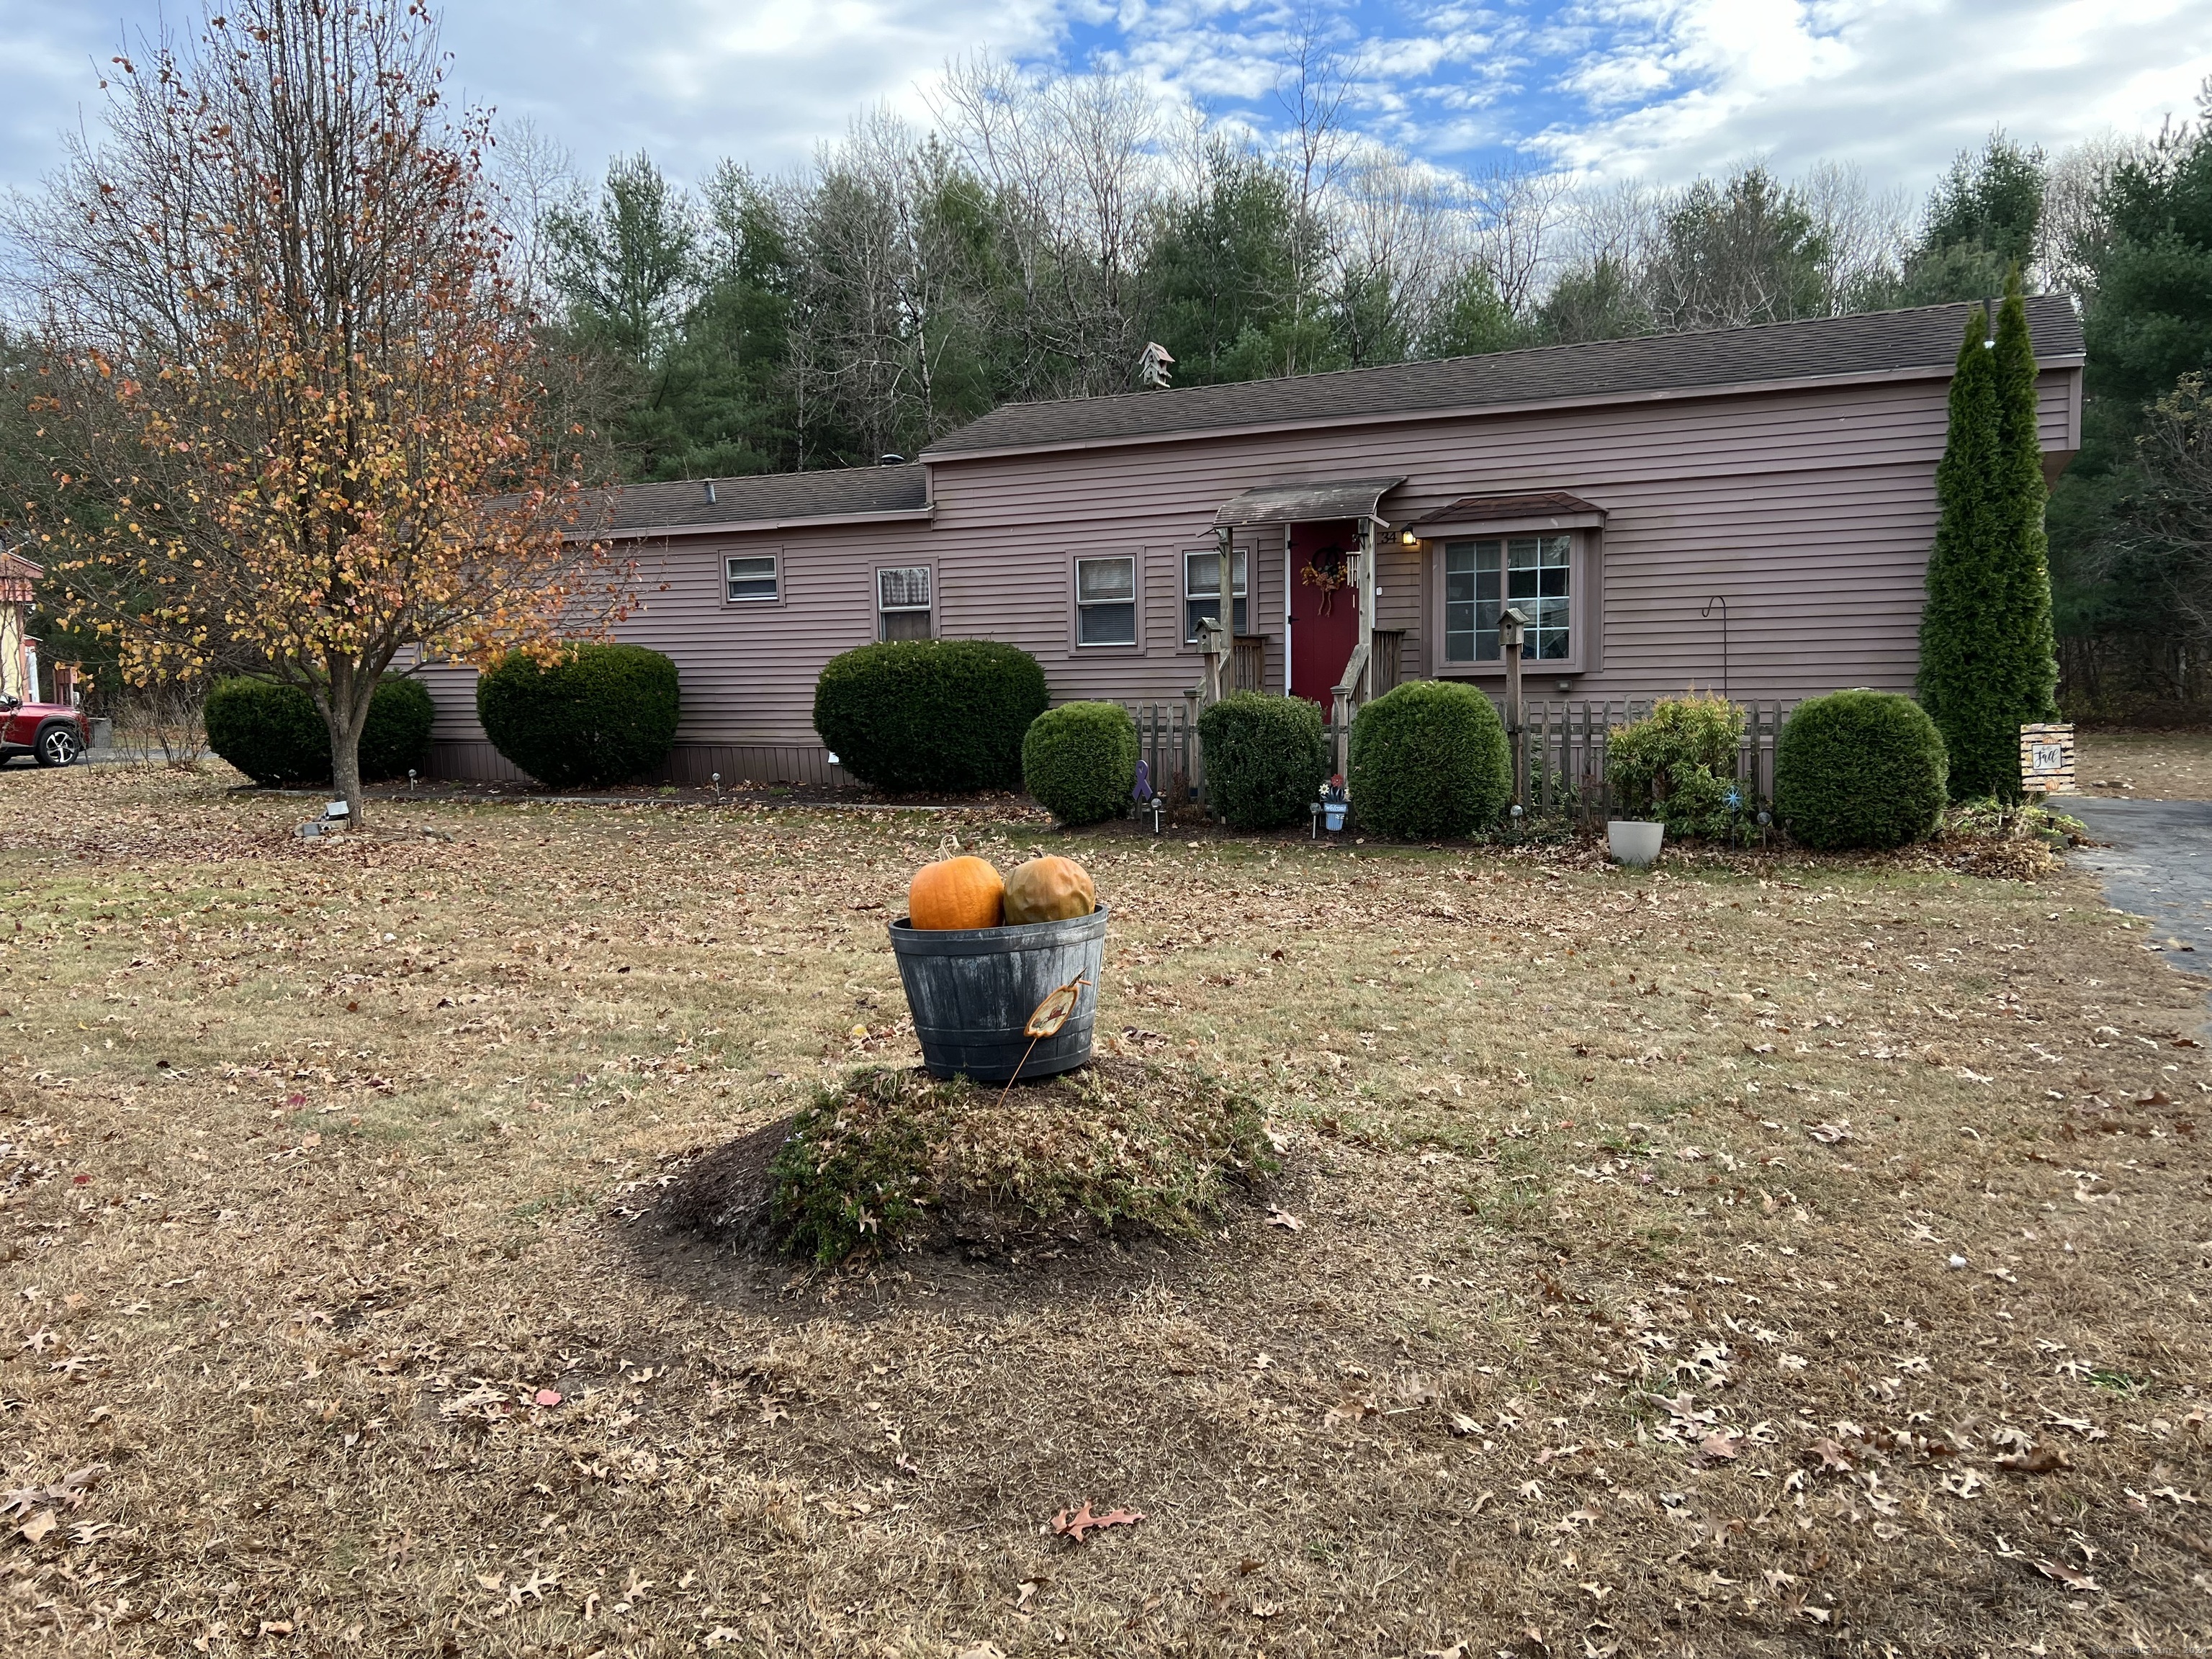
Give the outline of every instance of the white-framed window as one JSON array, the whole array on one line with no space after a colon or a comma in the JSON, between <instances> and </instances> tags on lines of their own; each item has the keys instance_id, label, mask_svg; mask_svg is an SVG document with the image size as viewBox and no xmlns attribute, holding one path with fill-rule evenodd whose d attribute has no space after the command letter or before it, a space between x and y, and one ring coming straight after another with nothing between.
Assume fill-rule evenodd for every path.
<instances>
[{"instance_id":1,"label":"white-framed window","mask_svg":"<svg viewBox=\"0 0 2212 1659\"><path fill-rule=\"evenodd\" d=\"M880 568L876 574L879 639L885 641L933 638L933 572L929 566Z\"/></svg>"},{"instance_id":2,"label":"white-framed window","mask_svg":"<svg viewBox=\"0 0 2212 1659\"><path fill-rule=\"evenodd\" d=\"M1191 550L1183 556L1185 642L1196 642L1200 620L1210 619L1218 622L1222 619L1222 580L1224 557L1218 550ZM1231 635L1243 635L1249 632L1246 550L1237 548L1228 556Z\"/></svg>"},{"instance_id":3,"label":"white-framed window","mask_svg":"<svg viewBox=\"0 0 2212 1659\"><path fill-rule=\"evenodd\" d=\"M732 556L726 559L726 597L728 603L773 603L780 598L779 558L773 555L761 556Z\"/></svg>"},{"instance_id":4,"label":"white-framed window","mask_svg":"<svg viewBox=\"0 0 2212 1659\"><path fill-rule=\"evenodd\" d=\"M1505 606L1517 608L1527 621L1521 655L1524 660L1568 660L1572 654L1571 621L1573 539L1570 534L1551 534L1450 540L1443 544L1444 660L1448 665L1501 662L1499 617Z\"/></svg>"},{"instance_id":5,"label":"white-framed window","mask_svg":"<svg viewBox=\"0 0 2212 1659\"><path fill-rule=\"evenodd\" d=\"M1136 562L1133 555L1078 558L1076 565L1077 645L1081 646L1132 646L1137 643Z\"/></svg>"}]
</instances>

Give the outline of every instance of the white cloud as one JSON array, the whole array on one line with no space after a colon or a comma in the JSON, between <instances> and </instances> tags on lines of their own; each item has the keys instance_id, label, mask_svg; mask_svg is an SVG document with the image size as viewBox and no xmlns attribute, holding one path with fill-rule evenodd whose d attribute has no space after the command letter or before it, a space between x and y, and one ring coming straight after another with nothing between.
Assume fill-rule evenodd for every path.
<instances>
[{"instance_id":1,"label":"white cloud","mask_svg":"<svg viewBox=\"0 0 2212 1659\"><path fill-rule=\"evenodd\" d=\"M1566 163L1602 176L1637 175L1676 180L1757 152L1788 173L1823 156L1861 164L1875 179L1923 185L1956 153L2002 125L2015 138L2057 149L2113 126L2125 132L2154 127L2167 112L2189 116L2197 88L2212 69L2212 9L2196 0L2135 0L2126 7L2091 0L1856 0L1798 5L1769 0L1679 0L1679 3L1593 6L1598 43L1562 78L1566 88L1589 96L1596 119L1557 121L1543 136L1544 147ZM1614 88L1650 86L1635 107L1614 112Z\"/></svg>"}]
</instances>

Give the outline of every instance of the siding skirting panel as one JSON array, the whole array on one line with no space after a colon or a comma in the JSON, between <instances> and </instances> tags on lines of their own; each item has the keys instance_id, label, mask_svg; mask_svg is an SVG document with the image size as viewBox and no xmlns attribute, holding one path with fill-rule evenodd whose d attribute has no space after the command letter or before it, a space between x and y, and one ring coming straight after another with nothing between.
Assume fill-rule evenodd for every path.
<instances>
[{"instance_id":1,"label":"siding skirting panel","mask_svg":"<svg viewBox=\"0 0 2212 1659\"><path fill-rule=\"evenodd\" d=\"M827 749L820 744L730 744L678 742L673 746L667 763L644 782L705 787L720 772L723 788L733 790L750 785L778 784L811 785L839 788L853 787L854 781L842 767L830 765ZM529 784L532 781L500 754L487 738L437 738L432 744L429 778L450 781Z\"/></svg>"}]
</instances>

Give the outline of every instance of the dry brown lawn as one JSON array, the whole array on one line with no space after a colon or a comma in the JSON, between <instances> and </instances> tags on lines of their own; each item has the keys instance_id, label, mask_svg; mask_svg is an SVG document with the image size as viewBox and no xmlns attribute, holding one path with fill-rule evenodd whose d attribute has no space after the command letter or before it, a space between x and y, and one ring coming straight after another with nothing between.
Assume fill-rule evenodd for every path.
<instances>
[{"instance_id":1,"label":"dry brown lawn","mask_svg":"<svg viewBox=\"0 0 2212 1659\"><path fill-rule=\"evenodd\" d=\"M688 1158L787 1113L819 1078L911 1054L884 923L945 818L680 807L381 806L370 833L318 845L289 837L304 803L227 796L212 775L80 769L0 777L0 1224L10 1330L0 1358L0 1650L13 1654L1387 1655L2203 1653L2212 1624L2212 1459L2206 1451L2212 1249L2200 990L2148 957L2087 883L1771 860L1616 873L1587 855L1073 837L1117 912L1102 1017L1119 1049L1205 1067L1260 1097L1290 1149L1280 1184L1200 1244L1131 1238L988 1261L917 1253L825 1275L687 1241L655 1209ZM1049 834L1006 814L958 826L1005 864ZM1145 1516L1071 1543L1048 1523L1084 1500Z\"/></svg>"},{"instance_id":2,"label":"dry brown lawn","mask_svg":"<svg viewBox=\"0 0 2212 1659\"><path fill-rule=\"evenodd\" d=\"M2212 732L2083 732L2077 740L2076 776L2083 793L2093 795L2157 799L2212 799Z\"/></svg>"}]
</instances>

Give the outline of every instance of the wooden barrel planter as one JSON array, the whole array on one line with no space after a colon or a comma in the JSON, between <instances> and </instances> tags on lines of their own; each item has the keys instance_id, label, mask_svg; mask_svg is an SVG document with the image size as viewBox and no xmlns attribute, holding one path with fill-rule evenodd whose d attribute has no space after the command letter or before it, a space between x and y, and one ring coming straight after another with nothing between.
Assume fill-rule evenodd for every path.
<instances>
[{"instance_id":1,"label":"wooden barrel planter","mask_svg":"<svg viewBox=\"0 0 2212 1659\"><path fill-rule=\"evenodd\" d=\"M1085 917L1032 924L961 930L916 930L902 916L888 928L927 1071L938 1079L963 1075L979 1082L1004 1082L1013 1077L1042 1078L1078 1068L1091 1058L1093 1027L1109 907L1101 904ZM1073 1012L1055 1035L1032 1041L1023 1028L1050 993L1079 978L1086 981Z\"/></svg>"}]
</instances>

